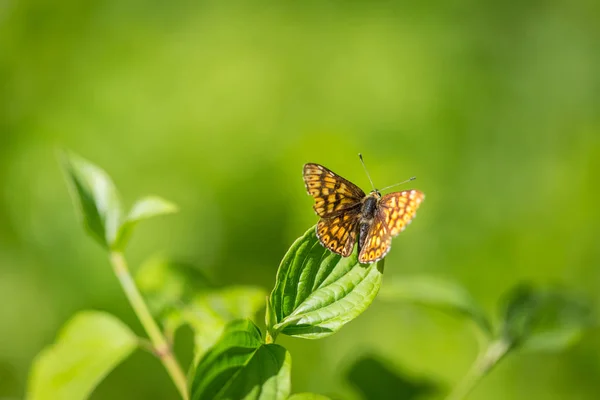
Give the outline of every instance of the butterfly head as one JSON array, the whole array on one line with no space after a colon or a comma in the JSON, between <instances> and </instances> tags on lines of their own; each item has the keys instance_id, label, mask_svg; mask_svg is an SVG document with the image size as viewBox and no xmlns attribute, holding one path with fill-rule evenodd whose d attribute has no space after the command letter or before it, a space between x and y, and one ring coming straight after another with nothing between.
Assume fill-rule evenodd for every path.
<instances>
[{"instance_id":1,"label":"butterfly head","mask_svg":"<svg viewBox=\"0 0 600 400\"><path fill-rule=\"evenodd\" d=\"M376 199L380 199L382 196L380 191L376 189L374 189L369 193L369 197L375 197Z\"/></svg>"}]
</instances>

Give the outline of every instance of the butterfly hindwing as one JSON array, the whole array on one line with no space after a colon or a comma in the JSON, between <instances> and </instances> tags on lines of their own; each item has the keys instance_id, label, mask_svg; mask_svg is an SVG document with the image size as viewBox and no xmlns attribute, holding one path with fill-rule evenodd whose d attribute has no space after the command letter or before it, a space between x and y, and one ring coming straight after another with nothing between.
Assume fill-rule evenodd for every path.
<instances>
[{"instance_id":1,"label":"butterfly hindwing","mask_svg":"<svg viewBox=\"0 0 600 400\"><path fill-rule=\"evenodd\" d=\"M333 252L341 255L346 258L351 254L355 244L357 235L357 227L359 220L360 207L355 208L345 212L344 214L329 218L322 218L318 223L316 229L317 236L322 244L327 248Z\"/></svg>"},{"instance_id":2,"label":"butterfly hindwing","mask_svg":"<svg viewBox=\"0 0 600 400\"><path fill-rule=\"evenodd\" d=\"M358 259L360 263L371 263L382 259L390 250L392 237L379 211L375 216L374 220L370 228L362 248L360 251Z\"/></svg>"},{"instance_id":3,"label":"butterfly hindwing","mask_svg":"<svg viewBox=\"0 0 600 400\"><path fill-rule=\"evenodd\" d=\"M310 163L304 165L303 176L307 192L314 198L315 202L313 207L316 213L321 217L333 217L360 206L361 200L365 197L365 193L357 186L326 168L318 164Z\"/></svg>"}]
</instances>

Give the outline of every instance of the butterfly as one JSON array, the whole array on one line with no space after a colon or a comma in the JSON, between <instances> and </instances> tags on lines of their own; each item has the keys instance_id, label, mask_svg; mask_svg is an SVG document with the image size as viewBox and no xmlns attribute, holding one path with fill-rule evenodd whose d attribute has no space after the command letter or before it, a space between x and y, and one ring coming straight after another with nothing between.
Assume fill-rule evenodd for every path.
<instances>
[{"instance_id":1,"label":"butterfly","mask_svg":"<svg viewBox=\"0 0 600 400\"><path fill-rule=\"evenodd\" d=\"M321 244L328 249L344 257L348 257L352 252L356 243L358 243L358 261L363 264L375 262L385 257L390 250L392 238L404 230L416 215L416 210L424 199L424 194L417 190L408 190L382 195L375 187L367 196L359 187L325 167L315 163L306 163L303 168L303 174L306 190L315 200L314 209L320 219L316 227L316 234Z\"/></svg>"}]
</instances>

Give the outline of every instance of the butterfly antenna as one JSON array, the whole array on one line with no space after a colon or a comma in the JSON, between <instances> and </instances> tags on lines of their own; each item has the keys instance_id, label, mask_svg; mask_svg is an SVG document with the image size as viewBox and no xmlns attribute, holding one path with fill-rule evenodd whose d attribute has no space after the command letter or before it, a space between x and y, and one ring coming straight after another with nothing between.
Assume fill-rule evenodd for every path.
<instances>
[{"instance_id":1,"label":"butterfly antenna","mask_svg":"<svg viewBox=\"0 0 600 400\"><path fill-rule=\"evenodd\" d=\"M359 157L363 167L370 182L374 191L376 190L372 180L364 162L363 158L361 153L359 153Z\"/></svg>"},{"instance_id":2,"label":"butterfly antenna","mask_svg":"<svg viewBox=\"0 0 600 400\"><path fill-rule=\"evenodd\" d=\"M394 184L386 187L382 189L380 189L381 191L397 186L407 183L416 179L416 177L414 176L406 180L399 183Z\"/></svg>"}]
</instances>

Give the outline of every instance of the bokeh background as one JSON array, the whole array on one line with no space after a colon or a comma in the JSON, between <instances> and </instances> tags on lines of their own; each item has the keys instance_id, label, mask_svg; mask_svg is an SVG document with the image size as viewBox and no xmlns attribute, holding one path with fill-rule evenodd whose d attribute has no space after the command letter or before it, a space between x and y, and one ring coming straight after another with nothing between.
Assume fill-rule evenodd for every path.
<instances>
[{"instance_id":1,"label":"bokeh background","mask_svg":"<svg viewBox=\"0 0 600 400\"><path fill-rule=\"evenodd\" d=\"M456 1L452 2L330 1L280 2L268 1L0 1L0 397L23 398L29 366L36 353L53 341L60 326L76 311L89 308L109 310L141 332L100 247L82 233L56 159L56 147L69 148L108 170L128 204L141 194L158 194L179 204L181 213L144 223L134 237L127 255L134 267L156 252L192 263L220 284L252 284L272 289L278 264L291 242L317 221L300 177L304 162L320 162L368 190L369 185L356 154L362 151L376 185L382 187L416 175L414 186L428 194L416 220L395 242L386 264L386 279L419 274L447 277L462 284L492 313L501 294L522 280L563 284L600 301L600 3L592 0L550 1ZM377 303L333 337L318 341L279 339L293 353L293 392L310 391L359 400L347 377L349 366L366 354L382 359L392 371L450 387L463 376L478 351L475 338L464 322L443 314L406 305ZM574 347L560 354L520 354L509 357L473 393L472 399L597 399L600 392L600 332L592 330ZM176 392L159 362L139 351L111 374L92 397L96 399L176 398ZM182 332L182 347L191 346L191 334Z\"/></svg>"}]
</instances>

